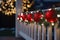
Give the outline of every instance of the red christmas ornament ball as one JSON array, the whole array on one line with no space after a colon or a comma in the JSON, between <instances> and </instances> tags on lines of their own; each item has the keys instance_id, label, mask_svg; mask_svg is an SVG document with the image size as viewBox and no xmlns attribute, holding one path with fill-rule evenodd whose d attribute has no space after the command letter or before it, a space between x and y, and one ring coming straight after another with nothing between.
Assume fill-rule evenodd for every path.
<instances>
[{"instance_id":1,"label":"red christmas ornament ball","mask_svg":"<svg viewBox=\"0 0 60 40\"><path fill-rule=\"evenodd\" d=\"M39 22L42 16L43 15L39 12L38 12L34 14L34 21Z\"/></svg>"},{"instance_id":2,"label":"red christmas ornament ball","mask_svg":"<svg viewBox=\"0 0 60 40\"><path fill-rule=\"evenodd\" d=\"M19 18L22 16L18 15L18 19Z\"/></svg>"},{"instance_id":3,"label":"red christmas ornament ball","mask_svg":"<svg viewBox=\"0 0 60 40\"><path fill-rule=\"evenodd\" d=\"M48 10L45 14L45 18L48 19L53 18L54 17L55 11L53 10Z\"/></svg>"},{"instance_id":4,"label":"red christmas ornament ball","mask_svg":"<svg viewBox=\"0 0 60 40\"><path fill-rule=\"evenodd\" d=\"M28 14L27 16L27 20L31 22L32 20L32 14Z\"/></svg>"},{"instance_id":5,"label":"red christmas ornament ball","mask_svg":"<svg viewBox=\"0 0 60 40\"><path fill-rule=\"evenodd\" d=\"M20 17L22 17L23 21L25 21L27 17L27 16L28 15L24 14Z\"/></svg>"}]
</instances>

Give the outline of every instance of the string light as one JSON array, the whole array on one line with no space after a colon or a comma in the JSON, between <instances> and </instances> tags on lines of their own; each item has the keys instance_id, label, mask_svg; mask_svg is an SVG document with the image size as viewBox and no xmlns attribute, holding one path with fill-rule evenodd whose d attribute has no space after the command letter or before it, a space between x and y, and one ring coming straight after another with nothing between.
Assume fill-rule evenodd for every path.
<instances>
[{"instance_id":1,"label":"string light","mask_svg":"<svg viewBox=\"0 0 60 40\"><path fill-rule=\"evenodd\" d=\"M30 8L31 6L32 5L28 4L27 7Z\"/></svg>"},{"instance_id":2,"label":"string light","mask_svg":"<svg viewBox=\"0 0 60 40\"><path fill-rule=\"evenodd\" d=\"M28 20L25 20L25 22L28 22Z\"/></svg>"},{"instance_id":3,"label":"string light","mask_svg":"<svg viewBox=\"0 0 60 40\"><path fill-rule=\"evenodd\" d=\"M50 9L52 8L48 9L49 11L53 9Z\"/></svg>"},{"instance_id":4,"label":"string light","mask_svg":"<svg viewBox=\"0 0 60 40\"><path fill-rule=\"evenodd\" d=\"M32 6L33 2L32 0L31 4L29 0L23 0L22 3L23 1L22 5L23 3L22 10L24 12L26 12L30 10L28 9Z\"/></svg>"},{"instance_id":5,"label":"string light","mask_svg":"<svg viewBox=\"0 0 60 40\"><path fill-rule=\"evenodd\" d=\"M7 6L7 4L4 5Z\"/></svg>"},{"instance_id":6,"label":"string light","mask_svg":"<svg viewBox=\"0 0 60 40\"><path fill-rule=\"evenodd\" d=\"M53 27L54 25L53 21L52 23L51 23Z\"/></svg>"},{"instance_id":7,"label":"string light","mask_svg":"<svg viewBox=\"0 0 60 40\"><path fill-rule=\"evenodd\" d=\"M12 15L16 13L16 7L14 6L15 4L13 3L17 1L15 0L6 0L6 2L4 1L1 2L1 6L0 11L3 11L1 12L6 14L4 15Z\"/></svg>"},{"instance_id":8,"label":"string light","mask_svg":"<svg viewBox=\"0 0 60 40\"><path fill-rule=\"evenodd\" d=\"M33 14L33 11L31 11L31 14Z\"/></svg>"},{"instance_id":9,"label":"string light","mask_svg":"<svg viewBox=\"0 0 60 40\"><path fill-rule=\"evenodd\" d=\"M25 3L26 3L26 1L22 1Z\"/></svg>"},{"instance_id":10,"label":"string light","mask_svg":"<svg viewBox=\"0 0 60 40\"><path fill-rule=\"evenodd\" d=\"M57 17L60 17L60 14L57 14Z\"/></svg>"},{"instance_id":11,"label":"string light","mask_svg":"<svg viewBox=\"0 0 60 40\"><path fill-rule=\"evenodd\" d=\"M16 19L19 20L19 18Z\"/></svg>"},{"instance_id":12,"label":"string light","mask_svg":"<svg viewBox=\"0 0 60 40\"><path fill-rule=\"evenodd\" d=\"M23 13L21 13L21 16L23 16Z\"/></svg>"},{"instance_id":13,"label":"string light","mask_svg":"<svg viewBox=\"0 0 60 40\"><path fill-rule=\"evenodd\" d=\"M40 25L45 25L43 23Z\"/></svg>"}]
</instances>

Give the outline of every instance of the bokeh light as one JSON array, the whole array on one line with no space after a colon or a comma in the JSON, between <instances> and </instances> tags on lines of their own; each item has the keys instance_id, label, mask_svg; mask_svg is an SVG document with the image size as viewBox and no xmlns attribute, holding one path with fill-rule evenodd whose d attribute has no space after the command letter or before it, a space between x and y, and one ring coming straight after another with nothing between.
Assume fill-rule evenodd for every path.
<instances>
[{"instance_id":1,"label":"bokeh light","mask_svg":"<svg viewBox=\"0 0 60 40\"><path fill-rule=\"evenodd\" d=\"M16 14L16 5L15 7L16 0L4 0L0 1L0 6L1 4L0 11L6 15L11 15Z\"/></svg>"}]
</instances>

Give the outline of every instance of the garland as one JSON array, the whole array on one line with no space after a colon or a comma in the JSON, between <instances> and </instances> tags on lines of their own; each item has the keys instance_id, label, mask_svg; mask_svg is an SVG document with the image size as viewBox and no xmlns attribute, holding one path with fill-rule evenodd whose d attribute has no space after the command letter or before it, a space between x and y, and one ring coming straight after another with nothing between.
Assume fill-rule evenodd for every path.
<instances>
[{"instance_id":1,"label":"garland","mask_svg":"<svg viewBox=\"0 0 60 40\"><path fill-rule=\"evenodd\" d=\"M43 12L39 10L37 11L33 11L24 13L20 13L17 17L17 19L18 21L27 23L27 24L36 22L37 23L41 25L43 23L47 26L49 24L51 24L53 26L59 19L58 18L60 17L60 13L56 12L58 11L52 8L50 9L46 10L48 11Z\"/></svg>"}]
</instances>

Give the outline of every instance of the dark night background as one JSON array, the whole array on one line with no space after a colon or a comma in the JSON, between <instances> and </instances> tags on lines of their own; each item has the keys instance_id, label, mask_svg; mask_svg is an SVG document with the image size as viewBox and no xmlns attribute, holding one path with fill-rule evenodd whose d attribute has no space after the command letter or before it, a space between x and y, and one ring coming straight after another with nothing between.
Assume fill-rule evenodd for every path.
<instances>
[{"instance_id":1,"label":"dark night background","mask_svg":"<svg viewBox=\"0 0 60 40\"><path fill-rule=\"evenodd\" d=\"M29 11L34 10L45 9L53 7L54 4L56 8L57 7L60 7L60 0L34 0L34 6L33 4L31 8L29 8ZM32 0L30 0L30 1L31 1Z\"/></svg>"},{"instance_id":2,"label":"dark night background","mask_svg":"<svg viewBox=\"0 0 60 40\"><path fill-rule=\"evenodd\" d=\"M8 16L4 14L1 12L0 13L0 28L5 27L6 28L10 28L15 27L15 15Z\"/></svg>"},{"instance_id":3,"label":"dark night background","mask_svg":"<svg viewBox=\"0 0 60 40\"><path fill-rule=\"evenodd\" d=\"M15 27L15 15L10 16L6 16L6 15L0 12L0 36L14 36L15 33L11 33L14 31ZM4 30L4 28L5 28L5 29ZM1 31L1 29L2 29L2 30Z\"/></svg>"}]
</instances>

